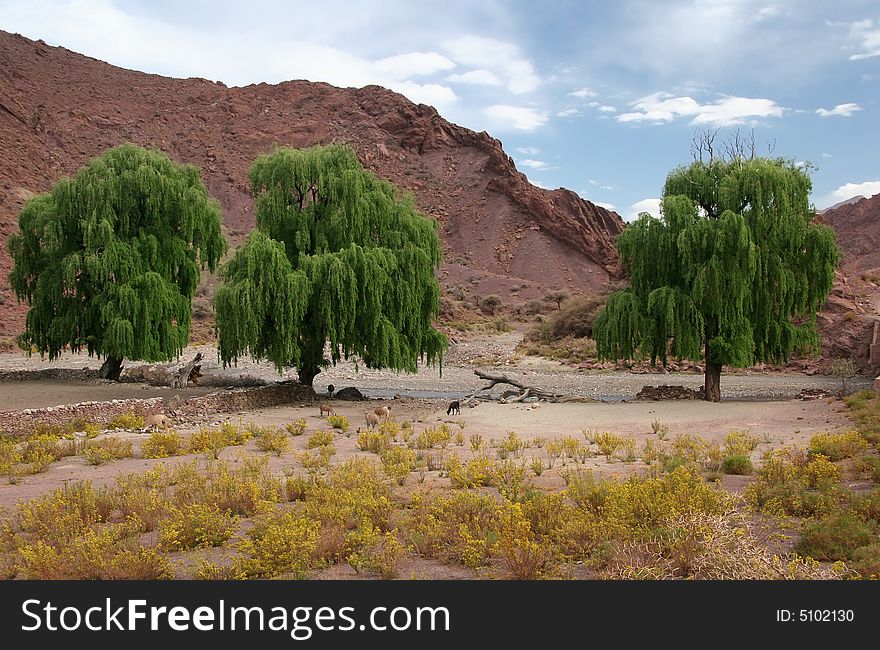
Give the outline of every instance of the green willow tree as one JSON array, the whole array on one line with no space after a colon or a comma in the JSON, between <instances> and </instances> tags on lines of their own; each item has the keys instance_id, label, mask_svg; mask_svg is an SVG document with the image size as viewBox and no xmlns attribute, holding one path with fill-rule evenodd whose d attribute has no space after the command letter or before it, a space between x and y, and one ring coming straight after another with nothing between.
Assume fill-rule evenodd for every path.
<instances>
[{"instance_id":1,"label":"green willow tree","mask_svg":"<svg viewBox=\"0 0 880 650\"><path fill-rule=\"evenodd\" d=\"M593 329L599 357L611 360L645 358L666 363L668 356L705 362L705 399L719 402L721 366L748 367L757 362L785 363L792 352L816 351L820 343L814 319L828 297L840 255L832 229L814 222L808 199L812 183L803 169L788 160L737 156L724 160L698 161L670 172L665 184L660 219L644 213L619 236L618 249L631 286L610 296Z\"/></svg>"},{"instance_id":2,"label":"green willow tree","mask_svg":"<svg viewBox=\"0 0 880 650\"><path fill-rule=\"evenodd\" d=\"M234 363L244 354L273 361L280 374L286 366L297 366L300 383L310 386L322 367L357 354L369 368L388 368L415 372L418 359L426 357L429 364L441 359L447 339L431 326L439 308L439 288L434 273L440 262L441 252L437 223L417 212L410 197L399 198L394 187L364 169L351 149L341 144L298 150L280 148L255 160L250 173L257 228L222 271L222 283L215 296L220 357L225 364ZM331 351L329 363L323 356L327 340Z\"/></svg>"},{"instance_id":3,"label":"green willow tree","mask_svg":"<svg viewBox=\"0 0 880 650\"><path fill-rule=\"evenodd\" d=\"M19 232L11 236L8 245L14 264L9 280L19 300L30 304L20 345L57 359L66 347L106 358L100 372L104 378L118 379L124 358L154 362L171 360L179 355L188 342L192 299L204 264L213 271L226 249L218 203L209 197L196 166L176 164L162 153L126 144L111 149L91 161L72 178L62 178L48 192L30 199L19 213Z\"/></svg>"}]
</instances>

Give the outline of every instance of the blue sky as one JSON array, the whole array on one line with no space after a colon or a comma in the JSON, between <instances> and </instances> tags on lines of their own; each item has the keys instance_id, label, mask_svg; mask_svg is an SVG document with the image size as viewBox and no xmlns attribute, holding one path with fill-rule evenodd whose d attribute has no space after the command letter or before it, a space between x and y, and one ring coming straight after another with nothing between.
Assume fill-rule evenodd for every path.
<instances>
[{"instance_id":1,"label":"blue sky","mask_svg":"<svg viewBox=\"0 0 880 650\"><path fill-rule=\"evenodd\" d=\"M772 142L773 154L813 164L813 201L820 209L857 194L880 194L880 104L880 4L872 1L700 0L589 2L562 0L541 2L444 0L440 2L411 0L290 2L253 0L247 3L220 1L33 0L14 2L0 0L0 27L129 68L176 77L198 76L234 85L302 78L342 86L383 85L436 108L450 121L495 135L531 181L546 188L566 187L631 219L642 209L654 213L667 171L691 160L690 143L697 129L719 129L719 141L735 131L753 132L762 154Z\"/></svg>"}]
</instances>

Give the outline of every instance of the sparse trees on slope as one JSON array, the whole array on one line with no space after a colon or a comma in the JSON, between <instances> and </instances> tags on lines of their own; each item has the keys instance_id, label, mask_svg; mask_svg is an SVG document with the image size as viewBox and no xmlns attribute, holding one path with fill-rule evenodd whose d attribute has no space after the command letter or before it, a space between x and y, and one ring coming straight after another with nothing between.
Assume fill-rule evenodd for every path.
<instances>
[{"instance_id":1,"label":"sparse trees on slope","mask_svg":"<svg viewBox=\"0 0 880 650\"><path fill-rule=\"evenodd\" d=\"M57 358L66 347L106 358L100 374L107 378L118 379L124 358L155 362L171 360L180 354L188 341L191 303L204 264L213 271L227 247L221 233L220 205L209 197L195 166L176 164L163 154L127 144L113 148L88 163L72 178L62 178L51 190L28 201L19 215L20 232L12 235L8 245L14 264L9 280L18 298L29 303L25 331L20 338L21 346Z\"/></svg>"},{"instance_id":2,"label":"sparse trees on slope","mask_svg":"<svg viewBox=\"0 0 880 650\"><path fill-rule=\"evenodd\" d=\"M420 356L432 363L441 357L447 339L431 326L439 305L439 289L434 273L442 258L437 224L416 211L409 196L400 198L391 183L377 179L362 167L351 149L341 144L300 150L280 148L255 160L249 176L255 200L257 228L222 272L222 283L215 297L220 355L224 363L232 363L245 354L273 361L280 373L287 366L297 366L300 382L310 386L324 364L324 342L330 342L331 363L357 354L368 367L415 371Z\"/></svg>"},{"instance_id":3,"label":"sparse trees on slope","mask_svg":"<svg viewBox=\"0 0 880 650\"><path fill-rule=\"evenodd\" d=\"M757 362L785 363L792 352L818 349L819 341L814 318L827 299L840 255L832 229L814 222L808 199L811 185L808 175L792 161L735 155L727 160L711 159L674 170L666 179L660 219L644 213L618 237L618 250L631 282L629 288L611 295L593 327L599 356L608 359L649 357L665 364L668 356L705 361L705 399L719 401L721 366L748 367Z\"/></svg>"}]
</instances>

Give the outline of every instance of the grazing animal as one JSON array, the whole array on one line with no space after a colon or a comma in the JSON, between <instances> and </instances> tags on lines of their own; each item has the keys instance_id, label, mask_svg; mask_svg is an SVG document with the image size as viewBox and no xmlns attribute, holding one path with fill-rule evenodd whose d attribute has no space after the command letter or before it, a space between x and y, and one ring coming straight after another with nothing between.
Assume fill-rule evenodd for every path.
<instances>
[{"instance_id":1,"label":"grazing animal","mask_svg":"<svg viewBox=\"0 0 880 650\"><path fill-rule=\"evenodd\" d=\"M320 414L323 418L325 414L325 411L327 415L335 414L334 410L331 405L324 403L320 403Z\"/></svg>"},{"instance_id":2,"label":"grazing animal","mask_svg":"<svg viewBox=\"0 0 880 650\"><path fill-rule=\"evenodd\" d=\"M447 410L447 415L455 415L460 414L460 402L457 400L450 403Z\"/></svg>"},{"instance_id":3,"label":"grazing animal","mask_svg":"<svg viewBox=\"0 0 880 650\"><path fill-rule=\"evenodd\" d=\"M167 429L171 427L170 419L165 414L155 414L147 417L144 422L144 430L152 430Z\"/></svg>"},{"instance_id":4,"label":"grazing animal","mask_svg":"<svg viewBox=\"0 0 880 650\"><path fill-rule=\"evenodd\" d=\"M390 418L391 406L379 406L374 409L375 415L386 419Z\"/></svg>"},{"instance_id":5,"label":"grazing animal","mask_svg":"<svg viewBox=\"0 0 880 650\"><path fill-rule=\"evenodd\" d=\"M379 416L374 413L366 412L365 415L365 421L368 428L372 429L378 426L380 422Z\"/></svg>"}]
</instances>

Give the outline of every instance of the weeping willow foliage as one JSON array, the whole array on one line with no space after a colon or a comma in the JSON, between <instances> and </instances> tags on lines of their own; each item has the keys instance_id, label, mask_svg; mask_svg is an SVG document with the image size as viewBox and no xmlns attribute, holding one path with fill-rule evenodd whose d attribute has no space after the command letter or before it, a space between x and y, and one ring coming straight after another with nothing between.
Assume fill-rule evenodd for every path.
<instances>
[{"instance_id":1,"label":"weeping willow foliage","mask_svg":"<svg viewBox=\"0 0 880 650\"><path fill-rule=\"evenodd\" d=\"M593 327L599 356L606 359L645 358L666 363L669 356L745 368L757 362L786 363L791 352L817 350L819 342L814 320L829 294L840 255L832 229L813 222L808 198L811 187L809 177L794 163L780 159L740 159L696 163L671 171L666 181L660 219L644 213L618 237L618 250L631 282L629 288L611 295Z\"/></svg>"},{"instance_id":2,"label":"weeping willow foliage","mask_svg":"<svg viewBox=\"0 0 880 650\"><path fill-rule=\"evenodd\" d=\"M25 331L19 340L25 349L33 348L55 360L67 346L73 351L87 350L90 355L164 362L178 356L188 341L191 304L203 264L214 270L227 245L220 232L220 206L209 197L196 167L174 163L166 155L127 144L113 148L88 163L72 178L63 178L46 193L30 199L19 213L19 233L11 235L8 245L14 264L9 280L19 300L29 302Z\"/></svg>"},{"instance_id":3,"label":"weeping willow foliage","mask_svg":"<svg viewBox=\"0 0 880 650\"><path fill-rule=\"evenodd\" d=\"M409 196L400 198L391 183L379 180L361 166L353 151L342 144L298 150L280 148L255 160L250 173L257 228L222 271L222 283L215 296L220 357L225 364L234 363L244 354L273 361L280 373L287 366L298 366L301 380L309 384L323 363L325 341L330 343L331 363L358 354L368 367L415 371L418 359L440 360L447 343L445 337L431 327L439 305L439 289L434 273L440 262L441 252L437 224L416 211Z\"/></svg>"}]
</instances>

